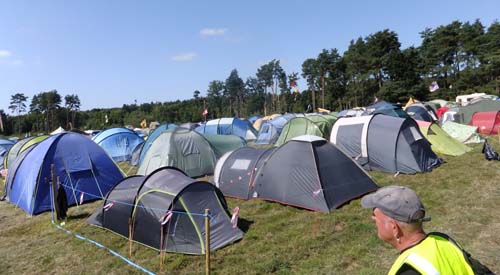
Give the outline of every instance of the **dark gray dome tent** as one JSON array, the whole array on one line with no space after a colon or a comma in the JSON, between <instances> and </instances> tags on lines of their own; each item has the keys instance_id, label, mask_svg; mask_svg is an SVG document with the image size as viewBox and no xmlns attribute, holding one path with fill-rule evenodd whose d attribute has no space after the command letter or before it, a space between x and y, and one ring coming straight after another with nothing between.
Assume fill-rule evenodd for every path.
<instances>
[{"instance_id":1,"label":"dark gray dome tent","mask_svg":"<svg viewBox=\"0 0 500 275\"><path fill-rule=\"evenodd\" d=\"M310 135L305 135L294 138L273 151L267 160L259 170L255 181L256 197L285 204L316 211L328 212L345 204L352 200L377 189L378 187L364 170L335 146L323 138Z\"/></svg>"},{"instance_id":2,"label":"dark gray dome tent","mask_svg":"<svg viewBox=\"0 0 500 275\"><path fill-rule=\"evenodd\" d=\"M354 158L363 166L369 170L377 170L392 173L398 173L413 174L419 172L426 172L430 171L441 163L440 159L436 155L431 149L431 145L421 133L417 124L414 119L377 114L377 115L347 118L341 118L335 124L332 130L330 141L335 144L350 157Z\"/></svg>"},{"instance_id":3,"label":"dark gray dome tent","mask_svg":"<svg viewBox=\"0 0 500 275\"><path fill-rule=\"evenodd\" d=\"M243 199L251 199L254 192L254 180L258 170L274 149L258 149L250 147L243 147L227 153L219 159L216 165L214 173L214 182L218 188L222 191L225 196L233 197Z\"/></svg>"},{"instance_id":4,"label":"dark gray dome tent","mask_svg":"<svg viewBox=\"0 0 500 275\"><path fill-rule=\"evenodd\" d=\"M121 181L110 191L104 201L103 205L88 219L88 223L117 233L129 239L129 228L133 228L131 234L134 241L157 250L190 254L205 254L205 225L204 210L209 208L211 212L210 225L210 250L212 251L225 246L242 238L243 232L238 228L232 225L227 209L227 204L221 192L213 185L204 181L198 181L188 177L181 171L172 167L163 167L146 176L132 176ZM171 218L162 225L167 214L171 214Z\"/></svg>"},{"instance_id":5,"label":"dark gray dome tent","mask_svg":"<svg viewBox=\"0 0 500 275\"><path fill-rule=\"evenodd\" d=\"M226 159L222 158L222 172L213 179L220 186L222 191L231 196L263 199L315 211L328 212L345 204L352 200L377 189L377 186L362 168L333 145L323 138L310 135L303 135L295 138L272 151L242 150L235 151L235 155L230 154ZM240 184L235 184L238 179Z\"/></svg>"}]
</instances>

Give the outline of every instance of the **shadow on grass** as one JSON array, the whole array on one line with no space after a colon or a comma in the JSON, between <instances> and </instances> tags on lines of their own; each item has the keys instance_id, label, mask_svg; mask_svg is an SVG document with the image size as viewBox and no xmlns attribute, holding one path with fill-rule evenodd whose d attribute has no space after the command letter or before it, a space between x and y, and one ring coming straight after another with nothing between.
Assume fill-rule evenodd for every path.
<instances>
[{"instance_id":1,"label":"shadow on grass","mask_svg":"<svg viewBox=\"0 0 500 275\"><path fill-rule=\"evenodd\" d=\"M247 233L250 228L251 224L255 223L253 222L255 221L248 220L241 218L239 218L238 221L238 228L244 232L245 233Z\"/></svg>"}]
</instances>

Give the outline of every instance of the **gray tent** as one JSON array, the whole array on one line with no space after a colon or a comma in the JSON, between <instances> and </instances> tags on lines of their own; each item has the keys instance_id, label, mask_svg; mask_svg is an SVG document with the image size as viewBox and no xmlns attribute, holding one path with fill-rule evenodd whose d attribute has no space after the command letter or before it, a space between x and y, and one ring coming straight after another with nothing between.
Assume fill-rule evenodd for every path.
<instances>
[{"instance_id":1,"label":"gray tent","mask_svg":"<svg viewBox=\"0 0 500 275\"><path fill-rule=\"evenodd\" d=\"M440 159L436 155L431 149L431 145L424 137L420 131L416 121L410 118L402 118L378 114L379 115L348 118L342 118L337 121L332 130L330 141L336 145L349 156L355 159L368 170L377 170L392 173L401 173L410 174L430 171L441 163Z\"/></svg>"},{"instance_id":2,"label":"gray tent","mask_svg":"<svg viewBox=\"0 0 500 275\"><path fill-rule=\"evenodd\" d=\"M207 140L200 134L193 130L177 127L179 128L170 129L163 132L153 141L150 147L140 164L137 175L146 175L160 167L166 166L170 166L178 168L185 172L189 177L197 177L212 174L215 166L216 159L215 154Z\"/></svg>"},{"instance_id":3,"label":"gray tent","mask_svg":"<svg viewBox=\"0 0 500 275\"><path fill-rule=\"evenodd\" d=\"M272 153L273 149L258 149L250 147L243 147L227 153L219 159L216 165L214 173L214 182L219 189L223 192L225 196L233 197L243 199L251 199L254 192L254 180L258 170L263 164L267 160L268 156Z\"/></svg>"},{"instance_id":4,"label":"gray tent","mask_svg":"<svg viewBox=\"0 0 500 275\"><path fill-rule=\"evenodd\" d=\"M358 165L333 145L321 137L307 135L294 138L273 151L243 151L243 149L235 151L236 155L221 159L222 173L214 179L221 188L222 192L230 195L239 194L241 198L250 193L252 198L256 198L279 202L285 204L316 211L328 212L350 201L376 189L377 185L373 182L368 174Z\"/></svg>"},{"instance_id":5,"label":"gray tent","mask_svg":"<svg viewBox=\"0 0 500 275\"><path fill-rule=\"evenodd\" d=\"M226 202L221 192L209 182L193 180L177 169L170 167L164 167L155 171L148 176L133 176L120 181L107 195L102 206L87 220L90 224L105 228L129 239L129 220L133 231L131 236L134 241L158 250L190 254L205 254L205 223L203 214L205 209L210 209L210 250L212 251L234 242L242 238L243 232L231 224ZM167 215L171 215L168 221Z\"/></svg>"}]
</instances>

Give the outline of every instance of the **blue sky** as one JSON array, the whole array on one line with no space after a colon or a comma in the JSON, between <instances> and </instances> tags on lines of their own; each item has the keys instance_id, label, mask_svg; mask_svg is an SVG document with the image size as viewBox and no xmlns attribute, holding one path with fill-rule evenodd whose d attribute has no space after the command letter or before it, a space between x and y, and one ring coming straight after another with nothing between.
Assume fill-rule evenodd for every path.
<instances>
[{"instance_id":1,"label":"blue sky","mask_svg":"<svg viewBox=\"0 0 500 275\"><path fill-rule=\"evenodd\" d=\"M9 113L8 106L12 94L19 92L29 96L29 102L34 94L55 89L62 95L79 94L82 109L119 107L125 104L176 100L191 98L196 89L204 95L210 81L226 79L232 69L237 69L242 79L253 76L261 65L272 59L279 59L287 73L299 72L305 58L316 57L322 49L336 48L342 53L346 50L350 40L365 36L387 28L397 33L403 48L420 44L419 32L458 20L463 22L478 19L486 26L500 18L500 0L452 1L427 0L327 1L261 0L243 1L167 1L89 0L39 1L1 0L0 5L0 108Z\"/></svg>"}]
</instances>

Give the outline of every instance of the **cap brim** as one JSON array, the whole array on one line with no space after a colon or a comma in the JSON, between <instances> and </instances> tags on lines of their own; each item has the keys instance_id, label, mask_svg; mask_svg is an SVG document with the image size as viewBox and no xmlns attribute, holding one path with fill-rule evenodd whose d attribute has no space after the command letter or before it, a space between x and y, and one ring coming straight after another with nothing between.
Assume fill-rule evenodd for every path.
<instances>
[{"instance_id":1,"label":"cap brim","mask_svg":"<svg viewBox=\"0 0 500 275\"><path fill-rule=\"evenodd\" d=\"M364 208L372 208L376 207L376 205L374 201L375 193L370 194L366 195L361 199L361 206Z\"/></svg>"}]
</instances>

